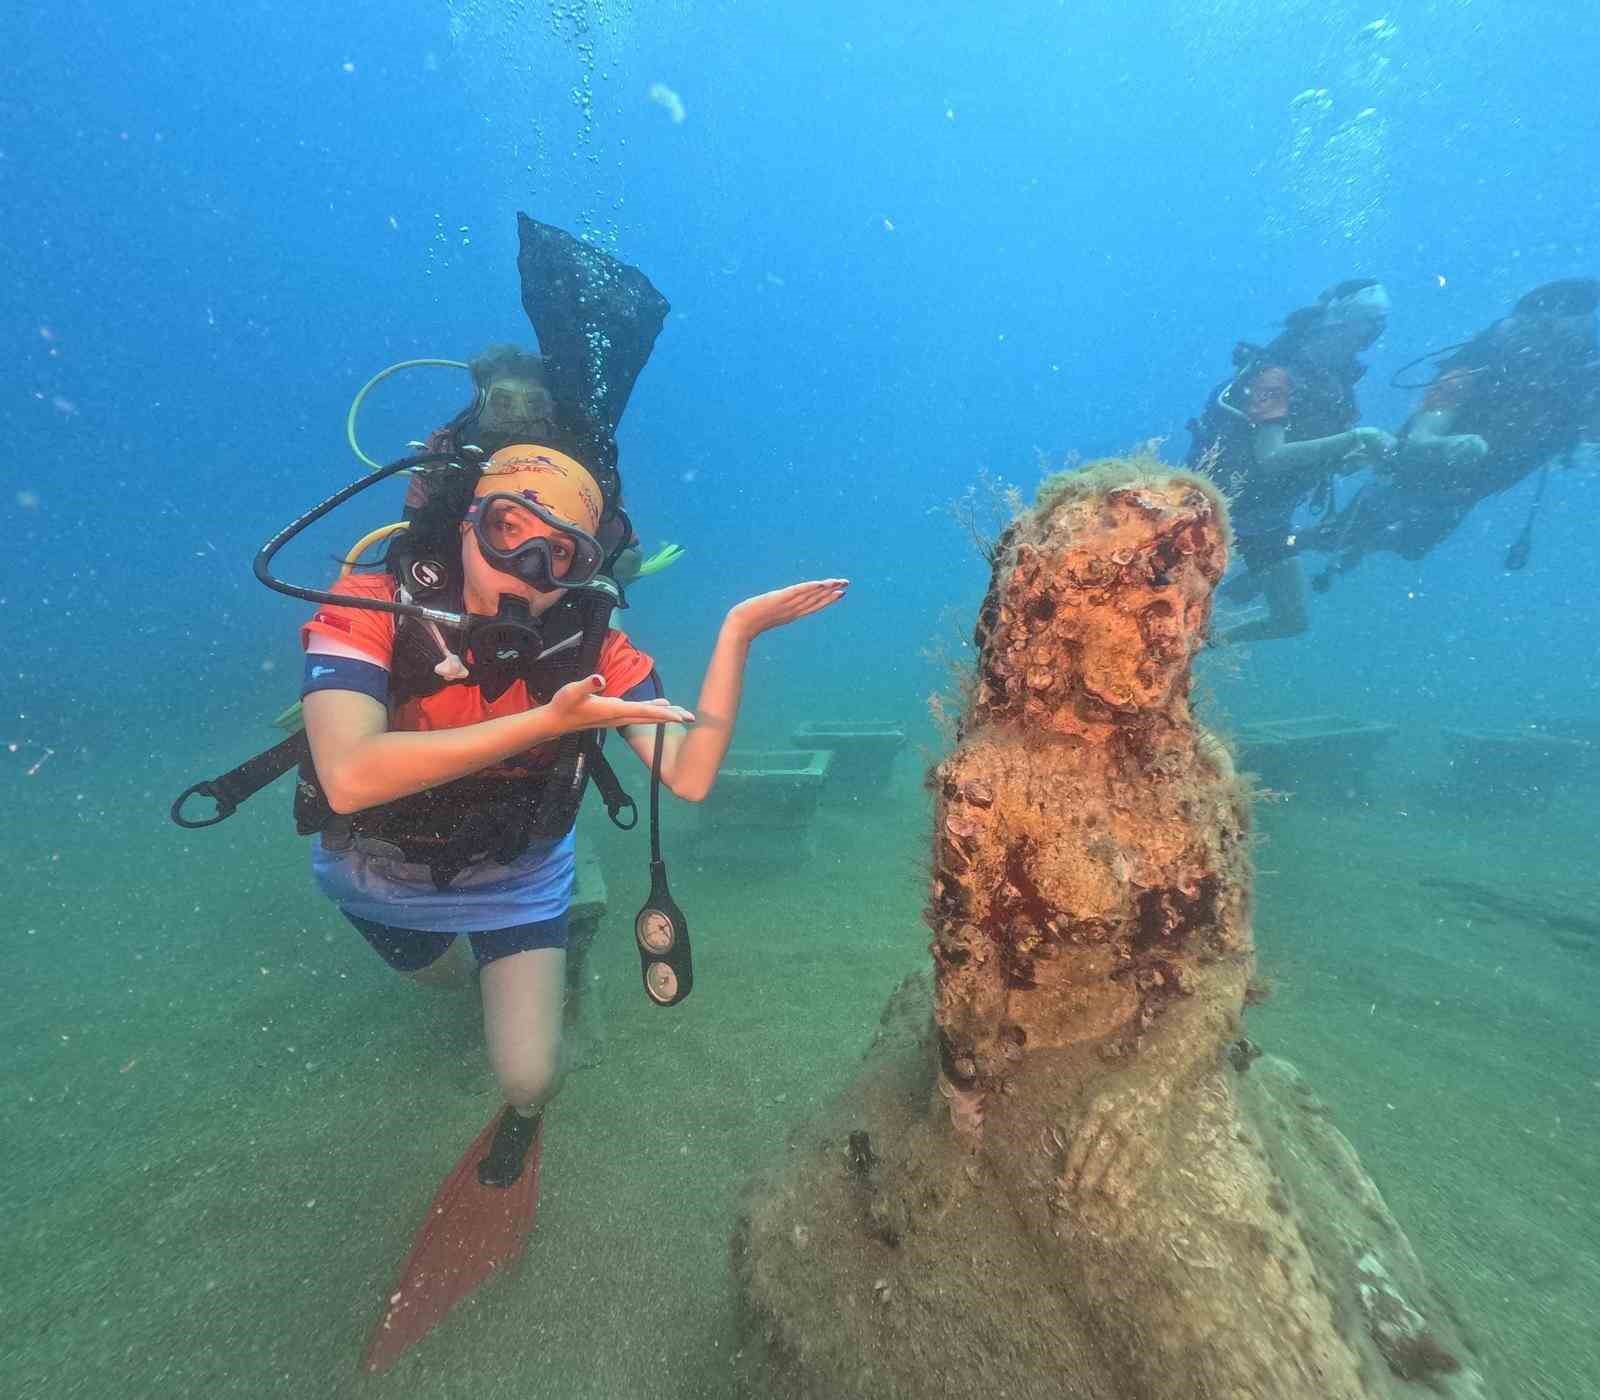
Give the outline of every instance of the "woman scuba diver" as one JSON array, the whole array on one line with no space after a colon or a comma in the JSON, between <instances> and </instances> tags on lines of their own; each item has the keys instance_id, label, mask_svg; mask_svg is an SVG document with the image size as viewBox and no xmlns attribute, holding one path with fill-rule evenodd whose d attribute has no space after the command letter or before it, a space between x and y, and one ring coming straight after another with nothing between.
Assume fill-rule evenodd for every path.
<instances>
[{"instance_id":1,"label":"woman scuba diver","mask_svg":"<svg viewBox=\"0 0 1600 1400\"><path fill-rule=\"evenodd\" d=\"M815 580L744 599L724 617L692 712L665 699L651 658L609 623L620 596L613 571L630 535L622 509L615 432L628 396L669 308L641 273L555 229L519 215L524 300L545 354L481 377L475 405L420 454L380 467L304 514L261 548L254 572L268 586L319 605L304 627L303 729L222 777L193 785L172 807L175 822L210 826L299 761L295 811L318 885L389 966L422 982L460 976L468 949L477 967L488 1056L503 1103L440 1187L366 1351L365 1367L381 1371L484 1279L518 1258L536 1211L541 1113L559 1088L568 924L576 877L574 819L591 776L617 823L628 801L600 751L605 732L615 730L651 771L651 893L634 923L646 993L660 1006L676 1005L692 987L687 925L670 896L655 827L660 786L692 802L708 794L732 739L750 648L761 634L837 604L848 587L844 578ZM381 567L348 571L328 590L289 585L269 571L282 546L351 496L409 472L405 520L367 537L390 539ZM202 795L217 800L216 817L185 817L184 802ZM495 396L511 379L540 391Z\"/></svg>"},{"instance_id":2,"label":"woman scuba diver","mask_svg":"<svg viewBox=\"0 0 1600 1400\"><path fill-rule=\"evenodd\" d=\"M304 717L314 785L327 809L312 846L317 883L391 967L424 980L438 979L459 939L469 943L479 968L488 1056L509 1109L503 1127L525 1151L532 1123L557 1088L567 919L576 876L571 811L549 816L545 805L562 800L554 740L588 731L615 729L648 767L661 726L660 781L678 797L697 802L708 794L731 739L750 647L757 635L837 603L848 585L842 578L809 582L746 599L726 615L706 672L695 715L661 698L651 660L621 632L606 626L593 667L557 686L563 654L582 650L583 630L572 593L594 582L604 561L596 536L605 507L598 481L579 461L552 447L513 444L481 466L445 465L420 472L422 504L383 572L349 574L331 590L352 605L324 604L304 627ZM529 625L548 641L554 616L579 630L532 657L528 646L508 657L503 635L458 654L438 625L370 606L412 599L418 578L434 581L434 592L457 591L466 616ZM433 577L442 555L453 547L456 581ZM314 824L319 800L302 793L301 825ZM490 1172L514 1171L521 1159L513 1152Z\"/></svg>"},{"instance_id":3,"label":"woman scuba diver","mask_svg":"<svg viewBox=\"0 0 1600 1400\"><path fill-rule=\"evenodd\" d=\"M708 795L732 738L750 647L761 634L827 608L845 596L846 579L819 579L751 597L731 608L722 622L693 713L664 699L651 659L609 623L616 592L600 573L607 557L596 536L608 505L598 479L574 455L546 445L515 443L480 465L448 460L416 471L418 505L381 571L347 573L304 626L303 716L309 751L296 797L296 822L312 839L316 883L389 966L424 983L461 978L466 947L477 964L487 1054L504 1104L441 1186L367 1351L368 1369L383 1369L477 1283L519 1255L536 1207L541 1114L559 1088L568 924L576 877L574 821L587 777L593 776L614 813L624 801L599 751L600 732L614 729L652 772L653 784L693 802ZM635 923L648 994L661 1005L673 1004L689 991L687 929L671 899L653 830L652 896Z\"/></svg>"}]
</instances>

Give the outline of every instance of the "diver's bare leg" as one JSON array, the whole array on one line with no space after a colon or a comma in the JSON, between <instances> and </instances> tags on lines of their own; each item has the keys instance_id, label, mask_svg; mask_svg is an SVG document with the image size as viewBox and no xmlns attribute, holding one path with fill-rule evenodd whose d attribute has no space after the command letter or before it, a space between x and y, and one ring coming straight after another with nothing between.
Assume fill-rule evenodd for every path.
<instances>
[{"instance_id":1,"label":"diver's bare leg","mask_svg":"<svg viewBox=\"0 0 1600 1400\"><path fill-rule=\"evenodd\" d=\"M561 1075L561 1052L566 955L563 949L529 949L491 962L483 967L480 978L488 1058L507 1102L529 1117L540 1109L557 1093Z\"/></svg>"},{"instance_id":2,"label":"diver's bare leg","mask_svg":"<svg viewBox=\"0 0 1600 1400\"><path fill-rule=\"evenodd\" d=\"M1302 635L1309 629L1309 614L1305 579L1298 559L1291 556L1263 571L1260 577L1268 616L1227 629L1217 639L1226 644L1241 644L1261 641L1287 639Z\"/></svg>"}]
</instances>

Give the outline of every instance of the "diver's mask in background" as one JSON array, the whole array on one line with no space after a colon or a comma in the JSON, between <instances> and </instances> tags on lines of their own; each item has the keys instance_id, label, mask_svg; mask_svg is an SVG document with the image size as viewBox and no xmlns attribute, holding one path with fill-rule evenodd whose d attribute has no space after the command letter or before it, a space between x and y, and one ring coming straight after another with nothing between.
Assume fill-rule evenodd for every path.
<instances>
[{"instance_id":1,"label":"diver's mask in background","mask_svg":"<svg viewBox=\"0 0 1600 1400\"><path fill-rule=\"evenodd\" d=\"M456 446L471 444L487 456L512 443L549 440L557 417L555 401L549 387L543 357L512 344L496 344L466 362L475 390L473 401L450 425Z\"/></svg>"},{"instance_id":2,"label":"diver's mask in background","mask_svg":"<svg viewBox=\"0 0 1600 1400\"><path fill-rule=\"evenodd\" d=\"M476 401L459 423L457 431L462 442L470 442L489 455L512 443L548 441L555 427L555 406L552 396L542 383L532 378L502 376L480 385Z\"/></svg>"}]
</instances>

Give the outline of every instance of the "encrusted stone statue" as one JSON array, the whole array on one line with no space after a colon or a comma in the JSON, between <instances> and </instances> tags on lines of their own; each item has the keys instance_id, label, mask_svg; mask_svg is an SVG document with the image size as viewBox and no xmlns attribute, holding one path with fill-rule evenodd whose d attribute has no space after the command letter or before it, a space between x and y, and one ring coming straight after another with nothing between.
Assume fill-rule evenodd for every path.
<instances>
[{"instance_id":1,"label":"encrusted stone statue","mask_svg":"<svg viewBox=\"0 0 1600 1400\"><path fill-rule=\"evenodd\" d=\"M742 1361L750 1394L835 1400L943 1395L1081 1400L1321 1400L1488 1393L1460 1332L1353 1152L1294 1069L1257 1052L1241 1029L1254 961L1250 914L1249 799L1224 747L1190 713L1191 664L1206 638L1213 590L1228 563L1226 507L1211 482L1138 457L1057 477L1003 535L977 630L979 665L954 752L933 772L932 974L910 979L892 1001L859 1080L801 1148L754 1188L734 1249L749 1329Z\"/></svg>"}]
</instances>

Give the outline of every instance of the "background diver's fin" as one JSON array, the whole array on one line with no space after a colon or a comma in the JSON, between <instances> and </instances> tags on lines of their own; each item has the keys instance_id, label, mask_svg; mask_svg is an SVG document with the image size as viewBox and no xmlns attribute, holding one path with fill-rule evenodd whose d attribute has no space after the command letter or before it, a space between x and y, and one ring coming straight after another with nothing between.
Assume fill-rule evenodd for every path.
<instances>
[{"instance_id":1,"label":"background diver's fin","mask_svg":"<svg viewBox=\"0 0 1600 1400\"><path fill-rule=\"evenodd\" d=\"M519 271L523 305L538 338L549 390L559 406L579 411L606 437L614 436L637 377L646 363L671 306L638 268L625 264L568 233L519 213Z\"/></svg>"}]
</instances>

